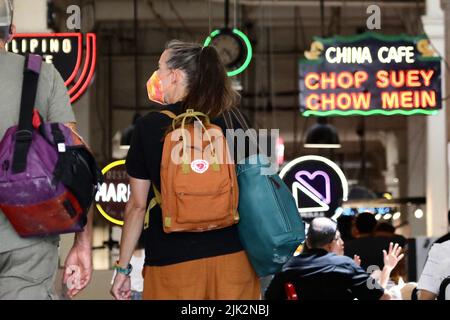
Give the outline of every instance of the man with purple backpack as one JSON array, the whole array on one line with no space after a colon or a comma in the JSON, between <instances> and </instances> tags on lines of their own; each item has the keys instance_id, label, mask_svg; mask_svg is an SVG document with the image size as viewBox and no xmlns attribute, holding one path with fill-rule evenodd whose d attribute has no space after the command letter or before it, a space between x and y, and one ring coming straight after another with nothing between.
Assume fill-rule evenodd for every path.
<instances>
[{"instance_id":1,"label":"man with purple backpack","mask_svg":"<svg viewBox=\"0 0 450 320\"><path fill-rule=\"evenodd\" d=\"M53 236L24 238L18 235L0 209L0 299L17 300L30 299L34 300L55 299L54 284L55 277L58 267L58 254L59 236ZM4 137L6 130L18 123L21 103L23 74L25 57L6 52L5 45L12 37L16 29L12 23L13 15L12 0L0 0L0 140ZM61 76L53 65L42 63L37 89L35 105L44 121L64 124L74 130L75 126L75 118L72 110L68 93ZM92 214L90 214L84 231L76 233L74 243L65 261L64 280L68 287L67 295L72 297L79 293L89 283L92 271L91 232ZM77 278L74 282L73 276Z\"/></svg>"}]
</instances>

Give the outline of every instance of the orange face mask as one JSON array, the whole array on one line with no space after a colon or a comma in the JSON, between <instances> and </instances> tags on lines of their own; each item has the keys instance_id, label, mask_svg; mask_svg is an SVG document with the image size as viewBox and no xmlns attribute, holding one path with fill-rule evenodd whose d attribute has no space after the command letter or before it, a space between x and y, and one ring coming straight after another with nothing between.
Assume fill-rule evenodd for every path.
<instances>
[{"instance_id":1,"label":"orange face mask","mask_svg":"<svg viewBox=\"0 0 450 320\"><path fill-rule=\"evenodd\" d=\"M159 77L157 71L155 71L148 81L147 86L148 96L150 100L159 104L165 105L167 104L164 100L164 95L160 78Z\"/></svg>"}]
</instances>

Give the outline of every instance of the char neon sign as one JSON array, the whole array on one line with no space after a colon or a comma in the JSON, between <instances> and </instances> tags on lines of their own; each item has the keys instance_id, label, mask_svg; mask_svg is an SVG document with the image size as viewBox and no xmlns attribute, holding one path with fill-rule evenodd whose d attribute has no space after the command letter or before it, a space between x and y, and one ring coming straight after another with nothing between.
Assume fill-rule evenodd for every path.
<instances>
[{"instance_id":1,"label":"char neon sign","mask_svg":"<svg viewBox=\"0 0 450 320\"><path fill-rule=\"evenodd\" d=\"M336 218L342 213L339 209L343 201L347 201L348 195L348 183L341 169L333 162L326 158L318 156L303 156L292 161L285 166L280 173L281 178L291 190L297 206L299 213L306 222L316 217L325 216L332 218Z\"/></svg>"},{"instance_id":2,"label":"char neon sign","mask_svg":"<svg viewBox=\"0 0 450 320\"><path fill-rule=\"evenodd\" d=\"M97 51L96 50L96 35L92 33L85 34L85 48L83 51L83 34L79 33L44 33L40 34L16 34L12 41L5 48L11 52L24 55L29 53L41 55L45 62L54 64L55 68L59 71L64 81L69 93L71 103L76 102L87 89L91 81L95 71Z\"/></svg>"},{"instance_id":3,"label":"char neon sign","mask_svg":"<svg viewBox=\"0 0 450 320\"><path fill-rule=\"evenodd\" d=\"M126 203L128 202L130 194L130 188L125 168L125 160L118 160L109 164L102 169L102 173L105 177L105 182L100 187L95 197L96 207L103 217L112 223L121 226L124 224L123 219Z\"/></svg>"},{"instance_id":4,"label":"char neon sign","mask_svg":"<svg viewBox=\"0 0 450 320\"><path fill-rule=\"evenodd\" d=\"M442 106L441 99L441 62L432 49L426 37L388 36L372 33L366 33L353 37L339 37L327 39L317 38L312 44L310 50L305 52L305 58L300 63L300 106L304 116L357 115L390 115L435 114Z\"/></svg>"}]
</instances>

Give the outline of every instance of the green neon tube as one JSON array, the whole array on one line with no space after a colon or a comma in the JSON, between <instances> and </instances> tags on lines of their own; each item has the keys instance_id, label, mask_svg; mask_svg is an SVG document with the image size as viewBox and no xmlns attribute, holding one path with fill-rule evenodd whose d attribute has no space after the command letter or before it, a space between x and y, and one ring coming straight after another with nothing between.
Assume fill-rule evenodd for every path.
<instances>
[{"instance_id":1,"label":"green neon tube","mask_svg":"<svg viewBox=\"0 0 450 320\"><path fill-rule=\"evenodd\" d=\"M345 116L360 115L364 116L379 115L391 116L392 115L415 115L419 114L424 115L433 115L437 114L438 110L413 110L409 111L403 110L395 110L391 111L381 110L370 110L366 111L360 110L342 111L338 110L324 111L313 111L309 110L302 113L304 117L313 116Z\"/></svg>"}]
</instances>

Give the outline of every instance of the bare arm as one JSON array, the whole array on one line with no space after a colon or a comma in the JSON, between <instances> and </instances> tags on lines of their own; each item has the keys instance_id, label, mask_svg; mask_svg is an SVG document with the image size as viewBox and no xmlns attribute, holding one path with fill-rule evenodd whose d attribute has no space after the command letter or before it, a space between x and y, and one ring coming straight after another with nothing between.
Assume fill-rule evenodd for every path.
<instances>
[{"instance_id":1,"label":"bare arm","mask_svg":"<svg viewBox=\"0 0 450 320\"><path fill-rule=\"evenodd\" d=\"M122 234L120 248L119 266L123 268L127 267L130 261L143 228L147 201L148 192L150 187L150 181L130 177L130 188L131 186L130 198L125 208L124 225L122 230ZM112 287L111 292L115 299L124 300L130 299L131 293L130 278L121 273L117 273Z\"/></svg>"},{"instance_id":2,"label":"bare arm","mask_svg":"<svg viewBox=\"0 0 450 320\"><path fill-rule=\"evenodd\" d=\"M91 279L93 269L92 264L92 231L94 210L92 206L88 211L87 218L87 223L82 232L75 233L74 243L65 261L65 270L63 278L63 282L67 287L67 294L71 299L87 286ZM76 125L74 122L66 124L72 131L76 133Z\"/></svg>"},{"instance_id":3,"label":"bare arm","mask_svg":"<svg viewBox=\"0 0 450 320\"><path fill-rule=\"evenodd\" d=\"M385 290L385 291L382 296L381 296L379 300L390 300L392 299L392 295L390 294L388 290Z\"/></svg>"},{"instance_id":4,"label":"bare arm","mask_svg":"<svg viewBox=\"0 0 450 320\"><path fill-rule=\"evenodd\" d=\"M419 289L421 290L418 290L417 295L418 300L435 300L437 296L435 293L423 289Z\"/></svg>"},{"instance_id":5,"label":"bare arm","mask_svg":"<svg viewBox=\"0 0 450 320\"><path fill-rule=\"evenodd\" d=\"M76 132L76 123L74 122L68 122L70 123L65 123L65 127L66 126L72 130L72 131Z\"/></svg>"},{"instance_id":6,"label":"bare arm","mask_svg":"<svg viewBox=\"0 0 450 320\"><path fill-rule=\"evenodd\" d=\"M74 245L88 246L91 247L92 243L92 234L93 216L93 212L92 207L89 211L87 223L83 231L78 233L76 233ZM81 138L77 132L76 125L77 124L72 122L70 123L66 123L65 125L69 128L78 136L79 136L84 145L88 148L88 145Z\"/></svg>"},{"instance_id":7,"label":"bare arm","mask_svg":"<svg viewBox=\"0 0 450 320\"><path fill-rule=\"evenodd\" d=\"M77 131L76 128L76 123L71 122L69 123L65 123L64 125L70 129L72 129L71 130L85 147L92 153L93 153L92 149L90 147L81 136Z\"/></svg>"},{"instance_id":8,"label":"bare arm","mask_svg":"<svg viewBox=\"0 0 450 320\"><path fill-rule=\"evenodd\" d=\"M124 224L122 232L119 263L121 267L126 267L131 259L143 227L147 202L147 198L150 186L150 181L146 180L131 178L130 176L130 188L131 186L130 198L125 209Z\"/></svg>"}]
</instances>

